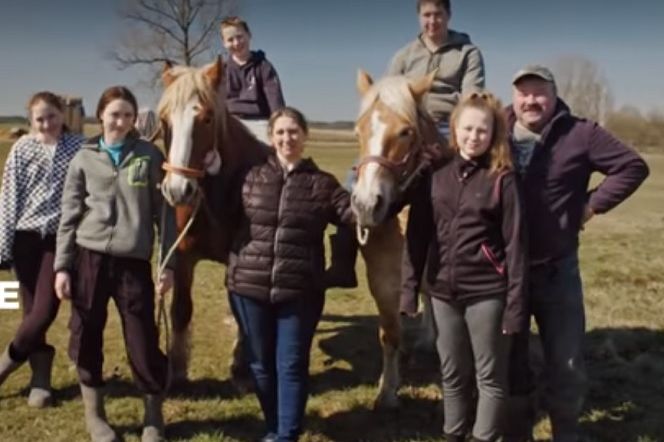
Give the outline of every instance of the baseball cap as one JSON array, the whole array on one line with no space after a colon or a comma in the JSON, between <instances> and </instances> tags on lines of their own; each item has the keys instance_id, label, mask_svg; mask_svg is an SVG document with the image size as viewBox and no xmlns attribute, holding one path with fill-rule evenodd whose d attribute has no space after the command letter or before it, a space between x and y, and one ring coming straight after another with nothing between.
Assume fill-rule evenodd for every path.
<instances>
[{"instance_id":1,"label":"baseball cap","mask_svg":"<svg viewBox=\"0 0 664 442\"><path fill-rule=\"evenodd\" d=\"M550 82L555 84L555 80L553 75L551 71L547 68L541 65L531 64L533 65L527 65L521 69L514 75L513 79L512 84L515 84L525 77L532 76L537 77L545 81Z\"/></svg>"}]
</instances>

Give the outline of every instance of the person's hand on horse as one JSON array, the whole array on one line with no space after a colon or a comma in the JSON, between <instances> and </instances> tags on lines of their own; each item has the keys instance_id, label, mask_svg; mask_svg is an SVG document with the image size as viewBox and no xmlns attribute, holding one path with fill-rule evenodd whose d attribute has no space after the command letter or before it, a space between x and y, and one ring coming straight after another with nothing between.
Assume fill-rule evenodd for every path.
<instances>
[{"instance_id":1,"label":"person's hand on horse","mask_svg":"<svg viewBox=\"0 0 664 442\"><path fill-rule=\"evenodd\" d=\"M443 148L440 143L433 143L431 144L425 144L422 149L421 156L422 162L424 162L429 166L434 166L440 162L444 158L445 154Z\"/></svg>"},{"instance_id":2,"label":"person's hand on horse","mask_svg":"<svg viewBox=\"0 0 664 442\"><path fill-rule=\"evenodd\" d=\"M54 285L56 296L61 300L67 300L71 299L71 279L68 271L58 271L55 276L55 281Z\"/></svg>"},{"instance_id":3,"label":"person's hand on horse","mask_svg":"<svg viewBox=\"0 0 664 442\"><path fill-rule=\"evenodd\" d=\"M206 173L210 175L215 175L219 173L221 166L222 161L218 151L214 150L210 150L206 155L204 159L204 165Z\"/></svg>"},{"instance_id":4,"label":"person's hand on horse","mask_svg":"<svg viewBox=\"0 0 664 442\"><path fill-rule=\"evenodd\" d=\"M174 281L174 273L172 269L167 268L159 275L156 288L159 296L162 297L173 287Z\"/></svg>"}]
</instances>

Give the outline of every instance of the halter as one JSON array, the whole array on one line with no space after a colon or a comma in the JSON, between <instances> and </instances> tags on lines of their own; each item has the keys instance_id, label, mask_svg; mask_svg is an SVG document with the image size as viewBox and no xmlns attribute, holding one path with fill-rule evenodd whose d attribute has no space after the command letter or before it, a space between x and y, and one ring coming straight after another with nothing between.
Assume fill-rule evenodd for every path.
<instances>
[{"instance_id":1,"label":"halter","mask_svg":"<svg viewBox=\"0 0 664 442\"><path fill-rule=\"evenodd\" d=\"M170 173L193 179L201 179L207 174L204 168L200 169L183 166L179 166L172 164L165 160L162 164L162 169L169 173ZM214 137L213 145L211 151L217 151L218 143L217 117L215 118L215 128L213 129ZM162 120L161 128L154 137L155 139L160 132L163 136L165 144L167 140L166 134L167 130L163 127L167 127L166 123Z\"/></svg>"},{"instance_id":2,"label":"halter","mask_svg":"<svg viewBox=\"0 0 664 442\"><path fill-rule=\"evenodd\" d=\"M418 123L418 128L416 132L417 139L410 145L406 154L400 159L396 161L391 160L381 155L370 155L360 158L359 162L353 169L359 174L362 168L368 164L375 163L386 169L392 174L396 181L399 193L401 194L406 191L416 176L422 171L425 166L421 163L414 167L413 164L417 164L424 146ZM422 114L418 107L417 117L419 121Z\"/></svg>"}]
</instances>

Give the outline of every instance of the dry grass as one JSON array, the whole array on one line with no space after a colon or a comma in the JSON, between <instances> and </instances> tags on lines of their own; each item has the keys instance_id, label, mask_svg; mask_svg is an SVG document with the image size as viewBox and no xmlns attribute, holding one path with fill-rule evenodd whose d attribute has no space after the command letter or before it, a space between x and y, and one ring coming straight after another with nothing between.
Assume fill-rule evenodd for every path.
<instances>
[{"instance_id":1,"label":"dry grass","mask_svg":"<svg viewBox=\"0 0 664 442\"><path fill-rule=\"evenodd\" d=\"M583 419L583 428L592 441L664 441L664 306L664 280L661 248L664 243L664 156L648 156L652 176L631 200L611 213L593 220L583 234L581 252L588 318L588 357L591 387ZM372 412L372 402L380 366L375 310L363 279L358 290L330 290L312 353L312 397L308 406L305 442L342 441L440 441L442 418L437 370L433 363L404 362L405 384L400 392L404 405L396 412ZM228 319L228 309L223 283L224 269L207 261L197 269L191 375L192 385L173 394L164 407L171 440L204 441L255 441L261 434L261 419L255 396L238 394L229 383L227 366L232 332ZM48 337L58 349L54 371L57 405L50 410L36 411L25 406L25 389L30 373L24 367L0 388L0 441L85 441L81 404L77 391L75 373L66 357L68 305L64 306ZM116 313L112 313L106 331L105 368L109 381L108 417L129 442L139 440L141 404L133 389ZM308 149L322 168L334 172L342 181L356 150L315 138ZM0 346L10 341L21 317L17 311L0 311ZM537 437L545 441L549 435L547 419L542 419L537 428ZM7 149L0 143L0 162ZM9 279L8 273L0 273L0 279ZM347 135L340 140L351 143Z\"/></svg>"}]
</instances>

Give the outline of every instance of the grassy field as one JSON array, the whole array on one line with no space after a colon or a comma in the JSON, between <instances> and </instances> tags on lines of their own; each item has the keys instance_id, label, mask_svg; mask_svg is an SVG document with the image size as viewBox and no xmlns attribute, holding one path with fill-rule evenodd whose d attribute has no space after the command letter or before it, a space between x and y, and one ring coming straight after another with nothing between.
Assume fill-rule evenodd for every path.
<instances>
[{"instance_id":1,"label":"grassy field","mask_svg":"<svg viewBox=\"0 0 664 442\"><path fill-rule=\"evenodd\" d=\"M591 441L664 442L664 259L661 252L664 241L664 156L647 156L652 175L634 197L608 215L594 218L583 233L581 251L588 320L587 356L590 378L590 388L582 425ZM377 338L375 309L363 279L358 290L330 290L314 345L312 359L312 395L307 410L305 442L340 441L439 441L443 422L436 364L404 359L404 385L401 390L402 408L392 412L372 411L372 402L380 367L380 355ZM233 329L229 316L223 282L224 269L219 265L205 262L197 269L191 375L192 382L187 388L174 392L164 405L169 439L192 441L251 441L261 436L261 416L254 395L237 393L229 383L227 366ZM58 349L53 373L57 406L41 412L26 407L26 388L30 371L23 367L0 388L0 441L86 441L75 372L65 355L69 305L65 303L48 337ZM133 388L117 317L112 308L105 340L105 368L110 390L107 409L110 421L130 442L140 439L142 405ZM342 179L356 152L349 134L337 136L329 132L315 133L308 151L320 165ZM21 318L18 311L0 311L0 346L7 345ZM542 416L537 427L537 440L548 440L549 422ZM0 165L9 147L7 143L0 143ZM0 271L0 279L12 279L10 274Z\"/></svg>"}]
</instances>

